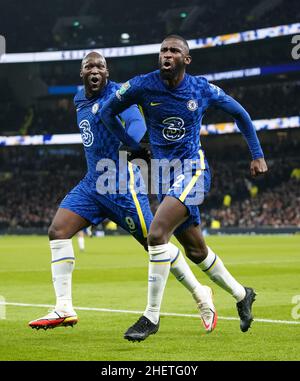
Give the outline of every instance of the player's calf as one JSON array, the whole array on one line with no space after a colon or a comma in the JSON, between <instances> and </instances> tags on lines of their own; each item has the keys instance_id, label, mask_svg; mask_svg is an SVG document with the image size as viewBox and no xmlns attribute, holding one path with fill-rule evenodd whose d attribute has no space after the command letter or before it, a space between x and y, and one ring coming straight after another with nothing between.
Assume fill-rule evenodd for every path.
<instances>
[{"instance_id":1,"label":"player's calf","mask_svg":"<svg viewBox=\"0 0 300 381\"><path fill-rule=\"evenodd\" d=\"M184 247L186 256L194 263L197 264L201 263L206 258L208 253L207 248L204 249L191 247Z\"/></svg>"}]
</instances>

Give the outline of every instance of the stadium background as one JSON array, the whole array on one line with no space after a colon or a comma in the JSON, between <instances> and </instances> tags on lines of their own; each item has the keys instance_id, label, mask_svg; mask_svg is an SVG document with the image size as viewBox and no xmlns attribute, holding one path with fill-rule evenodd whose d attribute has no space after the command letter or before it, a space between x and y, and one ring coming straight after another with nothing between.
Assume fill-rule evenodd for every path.
<instances>
[{"instance_id":1,"label":"stadium background","mask_svg":"<svg viewBox=\"0 0 300 381\"><path fill-rule=\"evenodd\" d=\"M211 80L238 100L249 112L253 120L276 120L272 123L264 122L259 133L270 171L266 177L255 180L250 179L248 167L249 157L247 148L239 134L209 134L201 137L213 174L212 190L203 208L203 223L204 227L239 228L291 228L294 232L300 227L299 176L300 165L299 150L299 84L300 62L292 58L291 51L294 46L291 41L293 35L284 36L191 50L193 62L188 72L195 75L206 74L227 73L227 79ZM130 7L116 1L104 7L100 1L74 2L70 3L55 1L53 6L37 9L33 2L22 2L17 8L12 0L7 6L7 15L14 11L14 24L9 22L10 18L1 15L1 32L6 38L7 53L17 53L117 47L159 43L166 34L177 32L189 40L227 35L225 42L231 39L229 34L297 23L296 1L289 1L289 6L283 1L232 2L229 8L226 1L214 1L214 5L192 1L183 7L181 1L173 1L170 5L155 1L141 7L133 1ZM85 164L82 147L78 144L72 145L5 146L9 142L0 137L0 231L25 231L31 228L46 230L61 199L84 174ZM18 136L60 134L78 134L75 112L72 101L76 88L80 84L79 72L80 60L62 60L50 62L34 62L0 64L0 136ZM157 54L107 58L111 78L122 83L136 74L151 71L157 67ZM226 114L210 109L203 121L204 125L232 122ZM234 78L236 72L253 68L270 68L259 75ZM291 123L284 123L280 118L296 117ZM38 184L33 190L32 184ZM283 126L296 127L292 129Z\"/></svg>"},{"instance_id":2,"label":"stadium background","mask_svg":"<svg viewBox=\"0 0 300 381\"><path fill-rule=\"evenodd\" d=\"M36 2L11 0L0 7L6 11L0 13L0 34L6 38L6 54L0 57L0 235L11 234L45 234L60 201L85 173L86 168L83 150L78 138L73 97L80 83L79 72L80 60L87 51L104 48L112 80L122 82L137 74L149 72L157 67L157 53L153 54L150 44L159 44L165 35L172 33L180 34L190 41L207 44L207 47L191 49L193 60L188 72L195 75L204 75L239 101L246 109L256 124L270 172L262 178L252 179L249 173L250 156L246 144L239 133L233 132L232 120L224 113L210 109L203 119L204 128L201 140L212 170L212 189L202 209L203 227L207 233L297 233L300 229L300 60L292 58L292 37L300 33L300 8L297 0L275 0L234 1L216 0L206 2L191 0L184 2L176 0L166 2L154 0L150 2L112 0L104 4L100 1L53 0L44 6L37 6ZM39 61L38 55L25 55L32 52L47 53L62 52L59 59ZM133 56L131 46L146 45L145 50L152 53ZM240 33L252 30L250 41L239 40ZM0 252L6 253L5 244L0 242ZM150 199L154 212L157 205L155 199ZM30 242L25 236L19 248ZM114 53L112 47L120 48Z\"/></svg>"}]
</instances>

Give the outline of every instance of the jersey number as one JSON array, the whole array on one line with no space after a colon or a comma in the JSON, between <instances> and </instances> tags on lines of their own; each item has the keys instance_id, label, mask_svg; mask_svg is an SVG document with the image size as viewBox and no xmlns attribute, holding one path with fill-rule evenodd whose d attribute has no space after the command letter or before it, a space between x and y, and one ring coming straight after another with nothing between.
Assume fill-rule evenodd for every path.
<instances>
[{"instance_id":1,"label":"jersey number","mask_svg":"<svg viewBox=\"0 0 300 381\"><path fill-rule=\"evenodd\" d=\"M173 184L172 188L179 187L182 181L184 180L185 176L186 175L182 174L178 176L177 175L176 180Z\"/></svg>"},{"instance_id":2,"label":"jersey number","mask_svg":"<svg viewBox=\"0 0 300 381\"><path fill-rule=\"evenodd\" d=\"M125 219L126 224L127 224L130 231L132 231L136 229L136 226L134 221L131 217L127 216Z\"/></svg>"}]
</instances>

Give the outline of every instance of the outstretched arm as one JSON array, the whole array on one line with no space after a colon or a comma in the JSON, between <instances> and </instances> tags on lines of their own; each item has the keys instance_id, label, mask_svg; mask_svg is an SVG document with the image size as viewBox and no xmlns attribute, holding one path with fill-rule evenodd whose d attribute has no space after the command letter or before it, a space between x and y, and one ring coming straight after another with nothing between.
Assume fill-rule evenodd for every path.
<instances>
[{"instance_id":1,"label":"outstretched arm","mask_svg":"<svg viewBox=\"0 0 300 381\"><path fill-rule=\"evenodd\" d=\"M263 152L259 141L256 132L255 128L247 111L238 102L218 88L219 87L214 86L215 92L213 96L212 104L217 107L228 113L233 117L235 121L237 126L245 138L249 147L252 156L252 160L250 164L250 171L252 176L256 176L264 173L268 171L267 165L265 161Z\"/></svg>"}]
</instances>

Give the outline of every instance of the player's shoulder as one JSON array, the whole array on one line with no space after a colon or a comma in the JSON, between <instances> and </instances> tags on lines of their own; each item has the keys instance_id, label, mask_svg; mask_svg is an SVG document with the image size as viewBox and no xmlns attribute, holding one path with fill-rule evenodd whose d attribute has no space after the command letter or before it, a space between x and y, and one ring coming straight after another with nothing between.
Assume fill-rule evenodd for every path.
<instances>
[{"instance_id":1,"label":"player's shoulder","mask_svg":"<svg viewBox=\"0 0 300 381\"><path fill-rule=\"evenodd\" d=\"M119 83L109 80L107 84L107 90L110 91L114 91L120 88L122 84L123 83Z\"/></svg>"},{"instance_id":2,"label":"player's shoulder","mask_svg":"<svg viewBox=\"0 0 300 381\"><path fill-rule=\"evenodd\" d=\"M159 78L159 70L155 70L155 71L143 74L138 75L134 77L130 80L128 82L129 84L133 84L137 86L144 87L146 87L156 82Z\"/></svg>"},{"instance_id":3,"label":"player's shoulder","mask_svg":"<svg viewBox=\"0 0 300 381\"><path fill-rule=\"evenodd\" d=\"M224 91L219 87L216 85L211 83L203 76L191 76L191 80L196 87L201 91L203 95L205 95L209 97L218 97L222 95L224 95Z\"/></svg>"},{"instance_id":4,"label":"player's shoulder","mask_svg":"<svg viewBox=\"0 0 300 381\"><path fill-rule=\"evenodd\" d=\"M111 94L116 93L116 91L120 89L122 85L122 83L119 83L109 80L106 86L105 90L101 96L100 97L99 101L105 100L107 98L111 96Z\"/></svg>"},{"instance_id":5,"label":"player's shoulder","mask_svg":"<svg viewBox=\"0 0 300 381\"><path fill-rule=\"evenodd\" d=\"M207 79L203 76L195 75L189 75L190 79L191 82L196 85L201 87L202 88L207 88L211 85L210 84Z\"/></svg>"},{"instance_id":6,"label":"player's shoulder","mask_svg":"<svg viewBox=\"0 0 300 381\"><path fill-rule=\"evenodd\" d=\"M142 97L149 89L153 88L153 83L155 76L154 72L138 75L134 77L123 83L121 87L116 92L116 96L121 100L123 95L126 93L130 93L131 95L135 94L135 96L140 96Z\"/></svg>"},{"instance_id":7,"label":"player's shoulder","mask_svg":"<svg viewBox=\"0 0 300 381\"><path fill-rule=\"evenodd\" d=\"M75 95L73 101L76 108L80 107L80 105L81 105L87 101L87 97L86 99L84 88L81 88Z\"/></svg>"}]
</instances>

